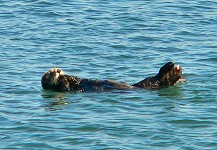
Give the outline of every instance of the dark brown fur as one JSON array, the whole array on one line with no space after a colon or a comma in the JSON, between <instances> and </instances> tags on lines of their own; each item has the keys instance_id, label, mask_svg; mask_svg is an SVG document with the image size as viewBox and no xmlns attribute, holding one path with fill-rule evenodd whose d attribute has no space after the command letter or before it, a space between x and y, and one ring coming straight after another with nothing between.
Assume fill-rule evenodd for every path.
<instances>
[{"instance_id":1,"label":"dark brown fur","mask_svg":"<svg viewBox=\"0 0 217 150\"><path fill-rule=\"evenodd\" d=\"M162 67L161 68L156 76L150 77L147 78L137 83L132 85L133 86L140 88L153 89L161 88L171 86L176 84L181 78L182 74L182 70L181 66L175 66L173 62L168 62Z\"/></svg>"},{"instance_id":2,"label":"dark brown fur","mask_svg":"<svg viewBox=\"0 0 217 150\"><path fill-rule=\"evenodd\" d=\"M61 69L55 68L51 69L44 74L41 81L43 89L48 89L56 91L74 91L78 92L91 91L100 91L121 90L126 90L138 88L150 89L154 89L166 87L171 86L175 84L180 81L182 74L182 70L181 66L177 66L175 67L174 63L170 62L168 62L162 67L157 75L152 77L149 77L137 83L132 85L128 85L124 82L117 82L109 80L100 80L84 79L73 76L65 75Z\"/></svg>"}]
</instances>

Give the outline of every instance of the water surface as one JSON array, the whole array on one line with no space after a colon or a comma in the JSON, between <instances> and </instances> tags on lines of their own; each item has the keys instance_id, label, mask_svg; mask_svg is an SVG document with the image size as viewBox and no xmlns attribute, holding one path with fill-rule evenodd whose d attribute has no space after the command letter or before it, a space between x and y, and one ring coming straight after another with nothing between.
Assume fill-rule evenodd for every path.
<instances>
[{"instance_id":1,"label":"water surface","mask_svg":"<svg viewBox=\"0 0 217 150\"><path fill-rule=\"evenodd\" d=\"M0 120L0 149L130 149L187 149L217 149L217 102L217 80L217 65L217 37L217 2L213 0L179 1L167 0L163 1L157 0L136 1L125 0L113 1L115 0L103 1L96 0L80 1L19 0L9 1L4 0L0 2L1 7L0 16L0 78ZM158 72L159 68L168 61L174 61L183 67L183 76L189 81L165 89L150 91L146 90L82 93L61 93L42 90L40 82L41 77L45 71L52 67L61 67L67 74L94 79L109 79L126 82L132 84Z\"/></svg>"}]
</instances>

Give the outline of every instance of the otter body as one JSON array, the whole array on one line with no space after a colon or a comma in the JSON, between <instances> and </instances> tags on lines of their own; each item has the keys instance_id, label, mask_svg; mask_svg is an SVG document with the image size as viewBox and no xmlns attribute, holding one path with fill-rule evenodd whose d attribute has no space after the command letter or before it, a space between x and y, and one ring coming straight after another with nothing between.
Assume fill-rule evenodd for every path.
<instances>
[{"instance_id":1,"label":"otter body","mask_svg":"<svg viewBox=\"0 0 217 150\"><path fill-rule=\"evenodd\" d=\"M101 80L85 79L79 78L75 76L64 75L64 73L61 69L57 68L53 68L49 70L42 76L41 82L43 89L48 89L56 91L75 91L79 92L90 91L103 91L116 90L114 89L120 90L122 90L131 89L135 87L125 84L127 83L121 82L117 82L110 80Z\"/></svg>"},{"instance_id":2,"label":"otter body","mask_svg":"<svg viewBox=\"0 0 217 150\"><path fill-rule=\"evenodd\" d=\"M161 68L159 72L156 76L146 78L143 80L139 82L132 85L129 85L124 82L117 82L110 80L102 80L84 79L73 76L65 75L63 71L61 69L57 68L53 68L47 71L42 77L41 82L43 89L47 89L51 90L64 92L69 91L83 92L88 91L101 91L122 90L127 90L139 88L148 89L156 89L170 86L174 85L180 81L184 81L184 79L181 80L182 73L182 69L180 65L176 66L172 62L168 62L162 67Z\"/></svg>"}]
</instances>

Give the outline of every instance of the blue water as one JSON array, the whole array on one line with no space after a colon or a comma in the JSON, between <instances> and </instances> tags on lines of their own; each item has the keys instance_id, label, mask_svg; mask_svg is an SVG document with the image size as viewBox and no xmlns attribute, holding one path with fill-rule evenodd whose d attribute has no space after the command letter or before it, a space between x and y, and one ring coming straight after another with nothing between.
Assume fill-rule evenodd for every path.
<instances>
[{"instance_id":1,"label":"blue water","mask_svg":"<svg viewBox=\"0 0 217 150\"><path fill-rule=\"evenodd\" d=\"M128 150L135 149L152 149L182 150L217 149L217 36L217 2L213 0L178 1L168 0L110 0L106 1L94 0L63 1L57 0L1 0L0 19L0 105L0 149L65 149L86 150L124 149ZM109 79L126 82L132 84L158 72L159 68L168 61L174 61L183 67L183 75L188 81L169 88L154 91L142 90L120 92L82 93L60 93L42 90L40 82L41 77L45 71L52 67L61 67L67 74L85 78L100 79Z\"/></svg>"}]
</instances>

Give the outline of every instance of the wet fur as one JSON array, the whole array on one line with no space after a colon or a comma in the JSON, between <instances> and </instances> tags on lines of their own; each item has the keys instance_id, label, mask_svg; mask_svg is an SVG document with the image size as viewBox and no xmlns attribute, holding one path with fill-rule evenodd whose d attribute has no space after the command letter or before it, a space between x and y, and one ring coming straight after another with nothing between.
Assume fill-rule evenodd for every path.
<instances>
[{"instance_id":1,"label":"wet fur","mask_svg":"<svg viewBox=\"0 0 217 150\"><path fill-rule=\"evenodd\" d=\"M47 89L57 91L74 91L78 92L91 91L100 91L121 90L126 90L139 88L150 89L156 89L170 86L174 85L178 82L180 81L182 74L182 70L181 66L177 66L172 62L168 62L162 67L161 68L156 76L146 78L143 80L135 84L131 85L129 85L124 82L117 82L110 80L100 80L84 79L73 76L65 75L63 71L61 69L57 68L53 68L47 71L42 77L41 82L43 89Z\"/></svg>"},{"instance_id":2,"label":"wet fur","mask_svg":"<svg viewBox=\"0 0 217 150\"><path fill-rule=\"evenodd\" d=\"M182 74L182 70L181 66L174 66L176 65L172 62L168 62L162 67L161 68L156 76L146 78L143 80L137 83L132 85L133 86L140 88L153 89L162 88L174 85L178 82L180 81Z\"/></svg>"}]
</instances>

